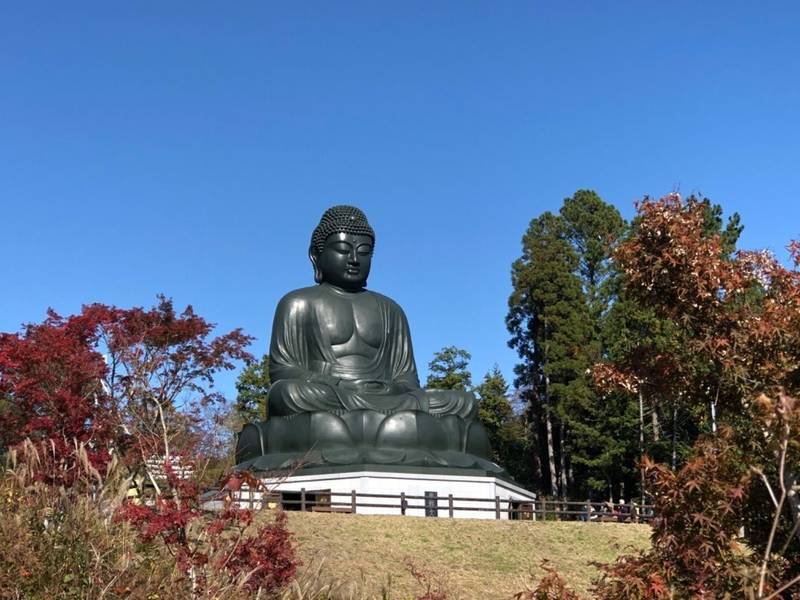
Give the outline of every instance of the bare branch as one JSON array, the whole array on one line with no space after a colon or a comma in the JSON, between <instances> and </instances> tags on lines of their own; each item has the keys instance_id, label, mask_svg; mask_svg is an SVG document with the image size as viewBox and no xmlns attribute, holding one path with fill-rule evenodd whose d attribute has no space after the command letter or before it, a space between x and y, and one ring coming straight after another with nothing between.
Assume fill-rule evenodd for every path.
<instances>
[{"instance_id":1,"label":"bare branch","mask_svg":"<svg viewBox=\"0 0 800 600\"><path fill-rule=\"evenodd\" d=\"M772 525L765 549L760 572L758 592L759 598L763 596L763 593L769 561L777 530L786 496L786 489L783 479L788 445L789 429L788 425L786 425L781 441L781 449L779 461L779 466L781 495L776 507Z\"/></svg>"},{"instance_id":2,"label":"bare branch","mask_svg":"<svg viewBox=\"0 0 800 600\"><path fill-rule=\"evenodd\" d=\"M774 506L777 508L778 504L778 501L768 480L768 479L761 468L751 466L751 471L758 475L763 482L769 494Z\"/></svg>"},{"instance_id":3,"label":"bare branch","mask_svg":"<svg viewBox=\"0 0 800 600\"><path fill-rule=\"evenodd\" d=\"M800 582L800 576L797 576L772 593L768 596L760 599L763 600L771 600L777 597L782 593L794 585Z\"/></svg>"}]
</instances>

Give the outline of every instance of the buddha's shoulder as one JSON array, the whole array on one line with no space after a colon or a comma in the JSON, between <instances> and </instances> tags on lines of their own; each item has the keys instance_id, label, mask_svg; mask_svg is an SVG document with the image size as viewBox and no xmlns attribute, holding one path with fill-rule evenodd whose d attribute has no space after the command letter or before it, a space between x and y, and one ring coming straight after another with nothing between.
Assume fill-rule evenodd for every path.
<instances>
[{"instance_id":1,"label":"buddha's shoulder","mask_svg":"<svg viewBox=\"0 0 800 600\"><path fill-rule=\"evenodd\" d=\"M280 300L278 304L278 310L284 310L295 308L299 308L317 300L319 296L319 286L309 286L291 291L285 294Z\"/></svg>"},{"instance_id":2,"label":"buddha's shoulder","mask_svg":"<svg viewBox=\"0 0 800 600\"><path fill-rule=\"evenodd\" d=\"M374 297L377 301L391 308L403 312L399 304L391 298L387 296L380 293L369 290L365 290L365 293L367 293Z\"/></svg>"}]
</instances>

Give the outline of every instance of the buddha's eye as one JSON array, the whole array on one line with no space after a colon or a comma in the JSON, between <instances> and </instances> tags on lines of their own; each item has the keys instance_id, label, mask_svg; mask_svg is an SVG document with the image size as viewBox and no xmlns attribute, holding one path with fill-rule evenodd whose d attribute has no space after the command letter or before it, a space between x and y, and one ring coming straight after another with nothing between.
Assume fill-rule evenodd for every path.
<instances>
[{"instance_id":1,"label":"buddha's eye","mask_svg":"<svg viewBox=\"0 0 800 600\"><path fill-rule=\"evenodd\" d=\"M336 252L344 255L349 254L351 245L344 242L333 244L332 249Z\"/></svg>"},{"instance_id":2,"label":"buddha's eye","mask_svg":"<svg viewBox=\"0 0 800 600\"><path fill-rule=\"evenodd\" d=\"M366 256L372 253L372 247L367 244L363 244L358 247L357 251L359 255Z\"/></svg>"}]
</instances>

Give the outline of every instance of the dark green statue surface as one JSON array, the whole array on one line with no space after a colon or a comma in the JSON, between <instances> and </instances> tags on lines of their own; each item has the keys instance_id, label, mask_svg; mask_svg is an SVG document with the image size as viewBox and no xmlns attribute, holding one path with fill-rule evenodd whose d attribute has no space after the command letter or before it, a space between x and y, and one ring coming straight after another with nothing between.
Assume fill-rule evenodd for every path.
<instances>
[{"instance_id":1,"label":"dark green statue surface","mask_svg":"<svg viewBox=\"0 0 800 600\"><path fill-rule=\"evenodd\" d=\"M303 469L356 466L429 467L472 469L501 474L503 470L489 460L488 437L477 419L477 401L471 392L422 389L419 384L408 324L402 309L391 299L366 289L376 236L363 213L355 207L337 206L327 210L313 233L309 252L318 285L289 292L280 302L275 313L270 350L270 380L267 421L244 426L237 445L237 467L270 470L293 468L299 463Z\"/></svg>"}]
</instances>

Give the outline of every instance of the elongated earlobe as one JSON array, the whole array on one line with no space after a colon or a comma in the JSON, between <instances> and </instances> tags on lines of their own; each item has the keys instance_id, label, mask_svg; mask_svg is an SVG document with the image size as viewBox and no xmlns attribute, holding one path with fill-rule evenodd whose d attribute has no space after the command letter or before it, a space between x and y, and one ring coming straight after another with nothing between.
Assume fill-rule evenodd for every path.
<instances>
[{"instance_id":1,"label":"elongated earlobe","mask_svg":"<svg viewBox=\"0 0 800 600\"><path fill-rule=\"evenodd\" d=\"M322 283L323 279L321 270L318 265L318 256L315 251L313 244L309 249L309 258L313 266L314 272L314 279L316 283Z\"/></svg>"}]
</instances>

